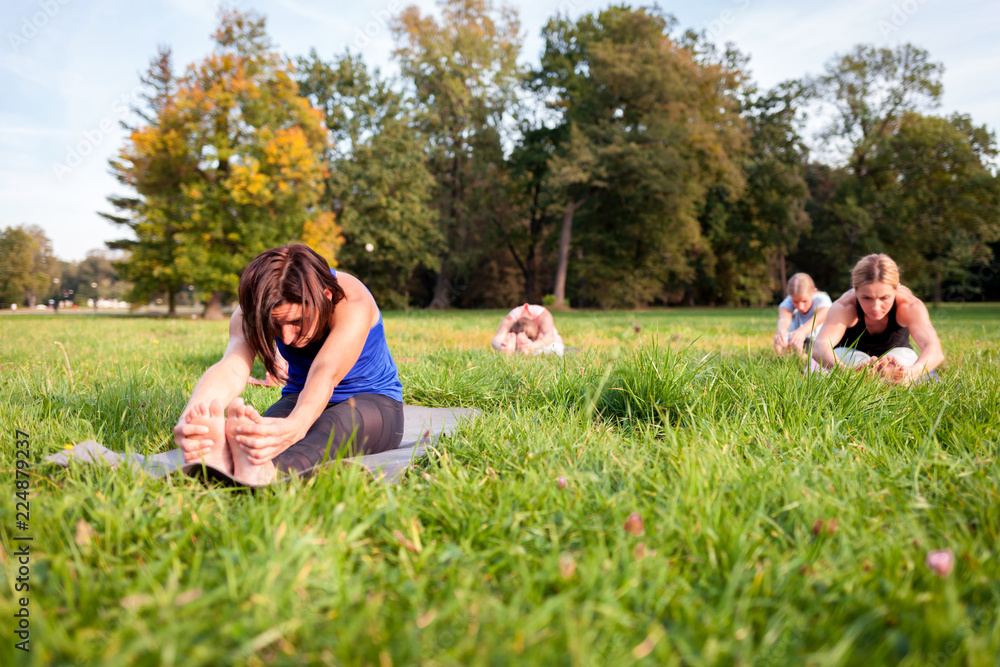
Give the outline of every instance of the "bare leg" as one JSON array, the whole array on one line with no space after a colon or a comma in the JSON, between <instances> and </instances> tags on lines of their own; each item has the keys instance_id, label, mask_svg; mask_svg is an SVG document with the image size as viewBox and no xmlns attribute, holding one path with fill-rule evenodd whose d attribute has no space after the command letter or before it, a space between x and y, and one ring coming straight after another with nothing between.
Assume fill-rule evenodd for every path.
<instances>
[{"instance_id":1,"label":"bare leg","mask_svg":"<svg viewBox=\"0 0 1000 667\"><path fill-rule=\"evenodd\" d=\"M275 476L275 465L270 461L261 465L252 464L244 451L240 448L235 439L236 427L245 423L254 423L260 416L254 408L245 404L241 398L237 397L229 405L227 411L228 418L225 423L225 435L232 455L234 479L249 486L263 486L269 484Z\"/></svg>"},{"instance_id":2,"label":"bare leg","mask_svg":"<svg viewBox=\"0 0 1000 667\"><path fill-rule=\"evenodd\" d=\"M223 413L223 407L220 400L216 399L207 404L201 403L192 406L190 423L205 426L210 430L204 435L188 436L192 439L211 443L210 451L203 453L200 457L190 460L191 463L200 462L224 471L228 474L233 474L233 461L227 445L226 425Z\"/></svg>"}]
</instances>

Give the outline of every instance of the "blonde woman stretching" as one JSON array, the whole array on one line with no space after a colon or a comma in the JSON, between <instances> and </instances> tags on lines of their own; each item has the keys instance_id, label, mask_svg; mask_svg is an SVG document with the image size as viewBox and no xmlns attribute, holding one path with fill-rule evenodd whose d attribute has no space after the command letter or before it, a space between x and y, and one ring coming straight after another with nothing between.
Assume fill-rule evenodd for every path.
<instances>
[{"instance_id":1,"label":"blonde woman stretching","mask_svg":"<svg viewBox=\"0 0 1000 667\"><path fill-rule=\"evenodd\" d=\"M841 296L832 306L813 346L812 356L827 369L841 366L873 370L891 382L907 384L931 372L945 360L938 336L930 320L926 306L907 288L900 285L898 268L895 262L885 254L872 254L860 259L851 274L853 288ZM920 350L919 354L909 346L911 336Z\"/></svg>"}]
</instances>

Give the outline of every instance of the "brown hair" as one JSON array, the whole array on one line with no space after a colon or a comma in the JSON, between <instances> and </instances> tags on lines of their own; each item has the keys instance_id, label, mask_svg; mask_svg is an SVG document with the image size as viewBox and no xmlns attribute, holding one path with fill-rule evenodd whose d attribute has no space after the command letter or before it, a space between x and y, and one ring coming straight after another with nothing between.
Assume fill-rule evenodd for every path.
<instances>
[{"instance_id":1,"label":"brown hair","mask_svg":"<svg viewBox=\"0 0 1000 667\"><path fill-rule=\"evenodd\" d=\"M897 264L887 254L871 254L862 258L855 266L851 274L852 287L856 288L874 282L884 282L895 288L900 284L899 271Z\"/></svg>"},{"instance_id":2,"label":"brown hair","mask_svg":"<svg viewBox=\"0 0 1000 667\"><path fill-rule=\"evenodd\" d=\"M326 260L304 244L292 244L264 251L245 268L240 279L238 293L243 316L242 329L244 337L256 356L260 357L267 371L276 377L280 377L276 365L275 338L280 338L280 330L272 316L272 310L283 304L296 304L302 307L300 338L311 330L314 320L319 323L314 339L321 337L327 333L334 306L345 297ZM332 291L332 299L326 299L325 290Z\"/></svg>"},{"instance_id":3,"label":"brown hair","mask_svg":"<svg viewBox=\"0 0 1000 667\"><path fill-rule=\"evenodd\" d=\"M537 323L530 316L524 315L512 325L510 331L515 334L523 332L530 340L536 340L539 334L539 329Z\"/></svg>"},{"instance_id":4,"label":"brown hair","mask_svg":"<svg viewBox=\"0 0 1000 667\"><path fill-rule=\"evenodd\" d=\"M815 284L811 277L805 273L795 273L787 282L786 292L788 296L796 296L803 295L808 296L811 291L815 289Z\"/></svg>"}]
</instances>

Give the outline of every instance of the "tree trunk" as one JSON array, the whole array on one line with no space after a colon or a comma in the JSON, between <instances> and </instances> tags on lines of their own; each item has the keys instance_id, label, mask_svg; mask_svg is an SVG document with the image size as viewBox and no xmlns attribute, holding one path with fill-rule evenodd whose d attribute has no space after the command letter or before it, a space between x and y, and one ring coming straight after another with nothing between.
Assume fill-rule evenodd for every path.
<instances>
[{"instance_id":1,"label":"tree trunk","mask_svg":"<svg viewBox=\"0 0 1000 667\"><path fill-rule=\"evenodd\" d=\"M933 303L935 307L939 306L942 300L942 285L943 281L940 273L935 276L935 287L934 292Z\"/></svg>"},{"instance_id":2,"label":"tree trunk","mask_svg":"<svg viewBox=\"0 0 1000 667\"><path fill-rule=\"evenodd\" d=\"M438 274L433 297L427 309L438 310L450 309L451 305L451 296L450 275L447 266L447 258L442 258L441 266L441 270Z\"/></svg>"},{"instance_id":3,"label":"tree trunk","mask_svg":"<svg viewBox=\"0 0 1000 667\"><path fill-rule=\"evenodd\" d=\"M540 182L534 189L532 204L532 210L529 225L529 236L530 242L526 258L525 293L527 303L541 303L543 297L539 293L538 278L538 259L540 252L540 241L543 218L540 208L540 200L541 187Z\"/></svg>"},{"instance_id":4,"label":"tree trunk","mask_svg":"<svg viewBox=\"0 0 1000 667\"><path fill-rule=\"evenodd\" d=\"M202 316L206 320L223 320L222 305L222 290L213 290L209 299Z\"/></svg>"},{"instance_id":5,"label":"tree trunk","mask_svg":"<svg viewBox=\"0 0 1000 667\"><path fill-rule=\"evenodd\" d=\"M786 262L786 258L784 253L779 253L779 261L780 277L782 290L784 290L787 283Z\"/></svg>"},{"instance_id":6,"label":"tree trunk","mask_svg":"<svg viewBox=\"0 0 1000 667\"><path fill-rule=\"evenodd\" d=\"M176 291L171 288L168 295L168 316L172 317L176 316Z\"/></svg>"},{"instance_id":7,"label":"tree trunk","mask_svg":"<svg viewBox=\"0 0 1000 667\"><path fill-rule=\"evenodd\" d=\"M565 307L565 287L568 268L569 250L574 212L585 200L571 200L567 205L564 211L561 228L557 267L554 291L555 303L556 307Z\"/></svg>"},{"instance_id":8,"label":"tree trunk","mask_svg":"<svg viewBox=\"0 0 1000 667\"><path fill-rule=\"evenodd\" d=\"M526 260L525 291L526 302L531 303L540 303L536 296L536 287L537 261L535 248L533 245L529 250Z\"/></svg>"}]
</instances>

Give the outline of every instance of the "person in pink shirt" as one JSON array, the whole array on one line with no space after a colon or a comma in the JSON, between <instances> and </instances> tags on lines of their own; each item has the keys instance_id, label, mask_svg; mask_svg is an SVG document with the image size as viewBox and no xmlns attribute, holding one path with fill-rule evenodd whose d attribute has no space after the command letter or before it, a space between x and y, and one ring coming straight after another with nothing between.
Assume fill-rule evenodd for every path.
<instances>
[{"instance_id":1,"label":"person in pink shirt","mask_svg":"<svg viewBox=\"0 0 1000 667\"><path fill-rule=\"evenodd\" d=\"M562 356L564 352L563 342L555 327L552 315L544 306L526 303L511 310L501 322L491 344L494 349L507 354L536 355L550 353Z\"/></svg>"}]
</instances>

